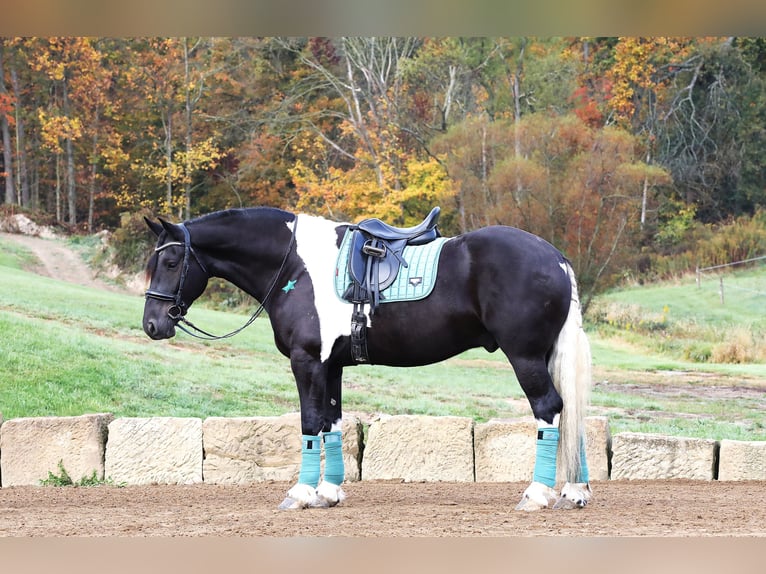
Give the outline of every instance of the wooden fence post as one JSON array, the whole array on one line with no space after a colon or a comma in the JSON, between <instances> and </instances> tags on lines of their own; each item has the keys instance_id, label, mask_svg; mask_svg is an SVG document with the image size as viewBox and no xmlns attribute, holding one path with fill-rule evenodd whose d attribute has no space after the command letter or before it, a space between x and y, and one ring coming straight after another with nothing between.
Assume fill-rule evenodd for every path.
<instances>
[{"instance_id":1,"label":"wooden fence post","mask_svg":"<svg viewBox=\"0 0 766 574\"><path fill-rule=\"evenodd\" d=\"M719 282L720 286L719 290L720 296L720 301L723 306L724 302L724 288L723 275L722 275L720 276L719 277Z\"/></svg>"}]
</instances>

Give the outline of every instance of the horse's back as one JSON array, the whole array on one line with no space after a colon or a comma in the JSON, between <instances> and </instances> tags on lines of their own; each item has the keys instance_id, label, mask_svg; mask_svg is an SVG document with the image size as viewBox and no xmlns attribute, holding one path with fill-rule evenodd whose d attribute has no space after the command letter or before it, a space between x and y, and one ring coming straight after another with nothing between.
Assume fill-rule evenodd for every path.
<instances>
[{"instance_id":1,"label":"horse's back","mask_svg":"<svg viewBox=\"0 0 766 574\"><path fill-rule=\"evenodd\" d=\"M458 242L455 246L463 250L469 260L472 275L478 275L477 283L494 284L499 281L506 287L514 285L522 287L530 283L547 283L553 291L560 288L569 291L568 263L559 250L542 238L517 228L506 226L490 226L473 231L457 237Z\"/></svg>"}]
</instances>

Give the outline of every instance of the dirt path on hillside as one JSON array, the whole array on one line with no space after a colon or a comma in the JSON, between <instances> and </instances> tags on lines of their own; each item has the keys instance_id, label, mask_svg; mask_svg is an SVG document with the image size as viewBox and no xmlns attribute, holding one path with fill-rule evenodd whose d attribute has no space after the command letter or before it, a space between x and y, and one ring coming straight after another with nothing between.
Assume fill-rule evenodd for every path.
<instances>
[{"instance_id":1,"label":"dirt path on hillside","mask_svg":"<svg viewBox=\"0 0 766 574\"><path fill-rule=\"evenodd\" d=\"M85 286L114 291L124 291L117 286L96 277L94 273L76 252L61 242L53 239L46 239L34 236L8 233L0 233L0 238L20 245L31 251L40 263L30 270L39 274L59 280Z\"/></svg>"},{"instance_id":2,"label":"dirt path on hillside","mask_svg":"<svg viewBox=\"0 0 766 574\"><path fill-rule=\"evenodd\" d=\"M617 537L766 536L766 482L670 481L594 481L594 501L583 510L523 512L513 509L527 484L523 483L405 483L390 481L354 482L344 486L349 498L336 508L290 511L276 510L290 484L279 482L234 486L221 485L98 487L13 487L0 489L0 536L202 536L291 537L295 536L396 537L510 537L545 536L568 537L597 536Z\"/></svg>"}]
</instances>

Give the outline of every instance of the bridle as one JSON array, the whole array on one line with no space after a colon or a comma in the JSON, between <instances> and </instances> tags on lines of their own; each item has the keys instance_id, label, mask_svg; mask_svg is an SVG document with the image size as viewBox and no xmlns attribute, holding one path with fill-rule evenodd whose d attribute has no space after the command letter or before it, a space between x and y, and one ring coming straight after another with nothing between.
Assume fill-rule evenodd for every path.
<instances>
[{"instance_id":1,"label":"bridle","mask_svg":"<svg viewBox=\"0 0 766 574\"><path fill-rule=\"evenodd\" d=\"M190 236L185 224L179 224L184 234L184 242L174 241L168 242L155 248L155 253L158 253L172 246L184 246L184 254L180 279L176 292L173 294L151 289L147 289L144 297L164 301L170 301L174 303L168 310L167 314L172 320L177 321L182 320L188 309L188 305L183 301L182 294L187 274L189 269L190 255L193 256L199 266L207 274L206 268L191 246Z\"/></svg>"},{"instance_id":2,"label":"bridle","mask_svg":"<svg viewBox=\"0 0 766 574\"><path fill-rule=\"evenodd\" d=\"M163 301L169 301L173 303L168 309L167 314L179 329L196 338L206 340L217 340L231 337L241 332L255 321L265 309L265 305L271 295L284 268L295 241L298 217L296 215L292 228L290 240L279 269L275 275L267 292L259 306L244 325L233 331L224 335L214 335L198 327L188 320L185 316L189 306L183 300L182 294L184 285L189 269L191 257L193 257L204 273L210 276L205 266L192 247L189 232L184 223L178 224L184 235L184 242L172 241L156 247L154 252L158 253L171 246L184 246L184 253L181 274L176 292L172 294L148 288L145 292L145 298ZM182 323L186 324L191 330L187 329Z\"/></svg>"}]
</instances>

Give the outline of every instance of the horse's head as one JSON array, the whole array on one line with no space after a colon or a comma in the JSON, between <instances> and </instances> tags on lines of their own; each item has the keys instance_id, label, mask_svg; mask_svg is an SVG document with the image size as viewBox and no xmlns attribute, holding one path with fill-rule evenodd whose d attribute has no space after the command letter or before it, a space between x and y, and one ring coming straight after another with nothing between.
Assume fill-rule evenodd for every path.
<instances>
[{"instance_id":1,"label":"horse's head","mask_svg":"<svg viewBox=\"0 0 766 574\"><path fill-rule=\"evenodd\" d=\"M150 281L146 294L143 322L144 331L154 340L170 338L175 335L175 327L191 305L205 290L209 276L202 262L192 246L188 230L184 224L173 224L160 219L158 223L145 218L147 224L157 237L157 246L147 265L147 277Z\"/></svg>"}]
</instances>

